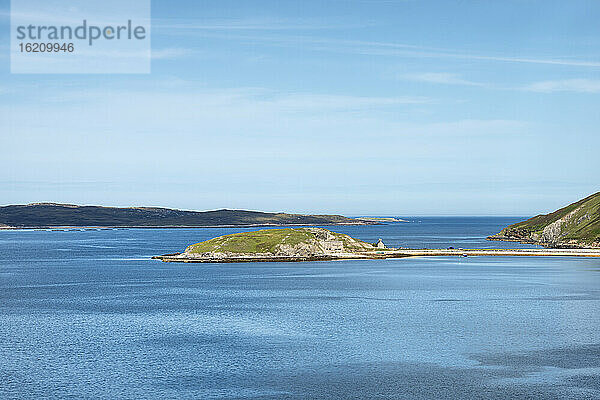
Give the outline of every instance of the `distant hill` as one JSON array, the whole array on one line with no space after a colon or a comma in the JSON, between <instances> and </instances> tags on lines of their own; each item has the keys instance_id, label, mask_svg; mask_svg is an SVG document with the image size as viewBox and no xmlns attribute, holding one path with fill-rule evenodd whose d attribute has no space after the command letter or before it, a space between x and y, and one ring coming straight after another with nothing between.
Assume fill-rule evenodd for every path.
<instances>
[{"instance_id":1,"label":"distant hill","mask_svg":"<svg viewBox=\"0 0 600 400\"><path fill-rule=\"evenodd\" d=\"M198 212L164 208L146 207L117 208L113 207L89 206L49 203L34 203L26 205L12 205L0 207L0 228L94 227L196 227L219 226L257 226L280 225L331 225L366 224L366 222L337 215L306 215L223 209L221 210Z\"/></svg>"},{"instance_id":2,"label":"distant hill","mask_svg":"<svg viewBox=\"0 0 600 400\"><path fill-rule=\"evenodd\" d=\"M581 200L549 214L539 215L522 222L511 225L505 228L499 233L488 238L492 240L503 240L537 244L549 247L571 247L575 248L586 247L600 247L600 191Z\"/></svg>"}]
</instances>

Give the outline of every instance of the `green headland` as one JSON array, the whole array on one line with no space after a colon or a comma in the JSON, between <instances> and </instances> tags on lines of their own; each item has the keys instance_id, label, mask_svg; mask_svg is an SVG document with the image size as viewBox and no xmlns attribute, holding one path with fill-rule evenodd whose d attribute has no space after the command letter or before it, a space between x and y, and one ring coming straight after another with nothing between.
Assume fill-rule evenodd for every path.
<instances>
[{"instance_id":1,"label":"green headland","mask_svg":"<svg viewBox=\"0 0 600 400\"><path fill-rule=\"evenodd\" d=\"M549 214L539 215L522 222L510 225L497 234L487 238L493 240L518 241L518 242L538 244L548 247L583 248L600 248L600 192L598 192Z\"/></svg>"}]
</instances>

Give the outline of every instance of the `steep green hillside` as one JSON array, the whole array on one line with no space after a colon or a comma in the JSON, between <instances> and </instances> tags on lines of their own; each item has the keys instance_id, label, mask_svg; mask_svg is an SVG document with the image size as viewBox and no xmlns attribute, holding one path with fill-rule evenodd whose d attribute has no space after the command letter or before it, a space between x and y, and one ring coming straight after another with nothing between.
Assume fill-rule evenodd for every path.
<instances>
[{"instance_id":1,"label":"steep green hillside","mask_svg":"<svg viewBox=\"0 0 600 400\"><path fill-rule=\"evenodd\" d=\"M522 222L511 225L505 228L499 233L488 238L492 240L508 240L539 244L551 247L600 247L600 192L599 192L549 214L539 215Z\"/></svg>"},{"instance_id":2,"label":"steep green hillside","mask_svg":"<svg viewBox=\"0 0 600 400\"><path fill-rule=\"evenodd\" d=\"M25 205L13 205L0 207L0 226L38 228L63 226L82 227L86 226L105 227L191 227L214 226L298 225L368 224L366 222L337 215L308 215L277 213L268 213L255 211L237 210L219 210L202 212L150 207L137 207L123 208L46 203L36 203Z\"/></svg>"}]
</instances>

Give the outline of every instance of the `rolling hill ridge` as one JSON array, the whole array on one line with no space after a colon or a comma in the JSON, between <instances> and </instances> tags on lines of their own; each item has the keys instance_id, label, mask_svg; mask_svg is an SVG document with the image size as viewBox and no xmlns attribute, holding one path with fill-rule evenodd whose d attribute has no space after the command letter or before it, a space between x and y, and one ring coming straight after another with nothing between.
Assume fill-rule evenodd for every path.
<instances>
[{"instance_id":1,"label":"rolling hill ridge","mask_svg":"<svg viewBox=\"0 0 600 400\"><path fill-rule=\"evenodd\" d=\"M211 211L187 211L167 208L147 207L135 207L123 208L50 203L33 203L25 205L12 205L0 207L0 228L40 228L63 227L133 227L148 228L181 227L238 226L309 225L325 225L374 224L366 222L337 215L309 215L223 209Z\"/></svg>"}]
</instances>

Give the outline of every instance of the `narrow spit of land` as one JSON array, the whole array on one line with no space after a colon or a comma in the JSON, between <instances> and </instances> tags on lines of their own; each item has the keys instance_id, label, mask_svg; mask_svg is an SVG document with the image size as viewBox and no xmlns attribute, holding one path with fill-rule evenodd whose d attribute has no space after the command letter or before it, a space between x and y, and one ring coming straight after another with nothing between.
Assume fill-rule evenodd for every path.
<instances>
[{"instance_id":1,"label":"narrow spit of land","mask_svg":"<svg viewBox=\"0 0 600 400\"><path fill-rule=\"evenodd\" d=\"M589 257L600 257L600 249L547 249L542 249L455 249L402 249L389 251L390 253L397 254L403 254L407 256L566 256Z\"/></svg>"},{"instance_id":2,"label":"narrow spit of land","mask_svg":"<svg viewBox=\"0 0 600 400\"><path fill-rule=\"evenodd\" d=\"M370 252L360 253L342 253L322 255L298 256L275 255L271 256L257 255L221 256L187 257L184 252L152 257L165 262L206 263L264 262L289 262L368 259L394 259L412 257L456 256L460 257L483 256L539 256L586 257L600 257L600 250L592 249L588 250L582 249L470 249L456 250L434 249L400 249L374 253Z\"/></svg>"}]
</instances>

